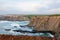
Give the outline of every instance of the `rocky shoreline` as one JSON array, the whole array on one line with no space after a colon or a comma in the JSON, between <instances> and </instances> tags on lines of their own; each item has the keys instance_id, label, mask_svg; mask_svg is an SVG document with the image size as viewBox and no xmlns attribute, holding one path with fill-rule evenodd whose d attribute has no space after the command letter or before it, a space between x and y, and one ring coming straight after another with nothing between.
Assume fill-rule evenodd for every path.
<instances>
[{"instance_id":1,"label":"rocky shoreline","mask_svg":"<svg viewBox=\"0 0 60 40\"><path fill-rule=\"evenodd\" d=\"M29 25L27 25L34 28L34 30L39 31L51 31L56 32L56 35L57 33L59 37L60 35L60 16L36 16L28 17L24 16L20 15L22 16L18 15L3 15L5 16L0 16L0 20L4 20L13 21L30 21Z\"/></svg>"},{"instance_id":2,"label":"rocky shoreline","mask_svg":"<svg viewBox=\"0 0 60 40\"><path fill-rule=\"evenodd\" d=\"M28 21L31 20L27 17L19 15L4 15L2 16L1 14L0 19L0 20L4 20L11 21Z\"/></svg>"},{"instance_id":3,"label":"rocky shoreline","mask_svg":"<svg viewBox=\"0 0 60 40\"><path fill-rule=\"evenodd\" d=\"M60 16L35 16L31 17L31 18L29 26L33 27L35 29L33 30L42 31L51 31L56 32L57 35L60 36Z\"/></svg>"}]
</instances>

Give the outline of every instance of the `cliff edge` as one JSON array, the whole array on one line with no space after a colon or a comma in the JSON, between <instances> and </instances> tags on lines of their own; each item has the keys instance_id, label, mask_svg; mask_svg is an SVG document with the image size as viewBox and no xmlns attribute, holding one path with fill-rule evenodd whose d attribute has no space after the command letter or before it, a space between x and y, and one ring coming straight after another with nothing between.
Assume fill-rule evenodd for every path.
<instances>
[{"instance_id":1,"label":"cliff edge","mask_svg":"<svg viewBox=\"0 0 60 40\"><path fill-rule=\"evenodd\" d=\"M60 34L60 16L35 16L31 17L31 18L29 26L33 27L35 29L33 30L42 31L53 31L59 34Z\"/></svg>"},{"instance_id":2,"label":"cliff edge","mask_svg":"<svg viewBox=\"0 0 60 40\"><path fill-rule=\"evenodd\" d=\"M20 15L2 15L4 16L0 16L0 20L4 20L11 21L27 21L31 20L27 17Z\"/></svg>"}]
</instances>

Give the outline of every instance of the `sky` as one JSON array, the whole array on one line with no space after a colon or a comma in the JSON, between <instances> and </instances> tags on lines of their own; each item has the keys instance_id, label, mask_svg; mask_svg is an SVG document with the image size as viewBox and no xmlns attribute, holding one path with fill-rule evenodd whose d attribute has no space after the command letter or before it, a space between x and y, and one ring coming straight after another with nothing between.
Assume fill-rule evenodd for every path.
<instances>
[{"instance_id":1,"label":"sky","mask_svg":"<svg viewBox=\"0 0 60 40\"><path fill-rule=\"evenodd\" d=\"M60 0L0 0L0 15L3 14L60 14Z\"/></svg>"}]
</instances>

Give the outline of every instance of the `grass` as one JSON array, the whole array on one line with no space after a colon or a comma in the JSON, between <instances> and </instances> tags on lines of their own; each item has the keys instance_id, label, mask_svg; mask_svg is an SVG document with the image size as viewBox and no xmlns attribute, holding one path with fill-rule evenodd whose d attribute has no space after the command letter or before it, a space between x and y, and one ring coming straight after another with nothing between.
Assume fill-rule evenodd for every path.
<instances>
[{"instance_id":1,"label":"grass","mask_svg":"<svg viewBox=\"0 0 60 40\"><path fill-rule=\"evenodd\" d=\"M54 14L50 15L25 15L25 17L32 18L30 17L37 16L60 16L60 14Z\"/></svg>"}]
</instances>

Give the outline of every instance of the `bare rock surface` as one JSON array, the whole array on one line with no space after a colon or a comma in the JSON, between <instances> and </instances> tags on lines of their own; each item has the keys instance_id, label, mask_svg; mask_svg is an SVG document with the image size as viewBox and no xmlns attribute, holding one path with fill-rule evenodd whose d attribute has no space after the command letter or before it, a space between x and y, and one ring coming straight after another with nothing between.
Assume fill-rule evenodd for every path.
<instances>
[{"instance_id":1,"label":"bare rock surface","mask_svg":"<svg viewBox=\"0 0 60 40\"><path fill-rule=\"evenodd\" d=\"M34 28L34 30L41 31L53 31L59 34L60 34L60 16L33 16L30 21L29 27L30 26Z\"/></svg>"},{"instance_id":2,"label":"bare rock surface","mask_svg":"<svg viewBox=\"0 0 60 40\"><path fill-rule=\"evenodd\" d=\"M4 16L0 16L0 20L4 20L13 21L27 21L31 20L27 17L19 15L2 15Z\"/></svg>"}]
</instances>

